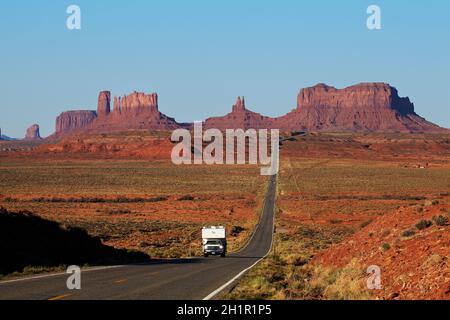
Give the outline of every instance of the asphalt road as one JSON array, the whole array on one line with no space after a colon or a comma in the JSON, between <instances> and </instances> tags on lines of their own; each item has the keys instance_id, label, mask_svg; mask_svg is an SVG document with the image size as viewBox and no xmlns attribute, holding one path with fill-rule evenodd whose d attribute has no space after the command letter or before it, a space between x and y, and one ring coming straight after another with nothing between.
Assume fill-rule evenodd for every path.
<instances>
[{"instance_id":1,"label":"asphalt road","mask_svg":"<svg viewBox=\"0 0 450 320\"><path fill-rule=\"evenodd\" d=\"M68 290L66 284L69 275L65 274L46 275L29 278L0 282L0 300L7 300L106 300L113 299L152 300L173 300L184 299L188 300L211 299L224 290L231 287L240 275L256 264L269 253L272 245L274 212L276 193L276 175L270 179L260 223L245 248L224 258L217 257L185 259L158 262L147 264L105 267L82 270L81 277L81 290Z\"/></svg>"}]
</instances>

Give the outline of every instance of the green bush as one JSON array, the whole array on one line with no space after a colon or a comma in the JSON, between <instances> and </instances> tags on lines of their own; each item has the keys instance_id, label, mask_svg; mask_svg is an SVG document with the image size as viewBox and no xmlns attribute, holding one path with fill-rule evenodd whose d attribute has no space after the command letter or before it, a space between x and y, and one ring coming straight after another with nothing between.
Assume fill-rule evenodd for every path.
<instances>
[{"instance_id":1,"label":"green bush","mask_svg":"<svg viewBox=\"0 0 450 320\"><path fill-rule=\"evenodd\" d=\"M447 217L440 215L438 216L434 216L432 219L436 225L440 226L444 226L448 224L449 220Z\"/></svg>"},{"instance_id":2,"label":"green bush","mask_svg":"<svg viewBox=\"0 0 450 320\"><path fill-rule=\"evenodd\" d=\"M421 220L420 222L416 224L416 228L419 230L423 230L430 227L432 225L432 221L428 220Z\"/></svg>"},{"instance_id":3,"label":"green bush","mask_svg":"<svg viewBox=\"0 0 450 320\"><path fill-rule=\"evenodd\" d=\"M385 243L382 245L383 251L386 251L390 249L391 247L389 243Z\"/></svg>"},{"instance_id":4,"label":"green bush","mask_svg":"<svg viewBox=\"0 0 450 320\"><path fill-rule=\"evenodd\" d=\"M404 237L410 237L415 235L415 232L412 230L407 230L403 232L402 235Z\"/></svg>"},{"instance_id":5,"label":"green bush","mask_svg":"<svg viewBox=\"0 0 450 320\"><path fill-rule=\"evenodd\" d=\"M183 196L177 199L179 201L192 201L196 199L194 197L189 195L184 195L186 196Z\"/></svg>"}]
</instances>

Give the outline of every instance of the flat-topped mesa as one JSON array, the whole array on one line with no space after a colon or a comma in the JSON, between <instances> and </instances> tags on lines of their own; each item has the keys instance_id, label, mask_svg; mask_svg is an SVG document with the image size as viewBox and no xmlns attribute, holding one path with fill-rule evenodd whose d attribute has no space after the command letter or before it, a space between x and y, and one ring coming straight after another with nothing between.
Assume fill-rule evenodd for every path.
<instances>
[{"instance_id":1,"label":"flat-topped mesa","mask_svg":"<svg viewBox=\"0 0 450 320\"><path fill-rule=\"evenodd\" d=\"M35 124L34 124L28 128L26 132L26 134L24 140L40 140L42 139L40 135L40 129L39 125Z\"/></svg>"},{"instance_id":2,"label":"flat-topped mesa","mask_svg":"<svg viewBox=\"0 0 450 320\"><path fill-rule=\"evenodd\" d=\"M361 110L372 110L389 109L394 110L403 115L414 113L414 105L410 102L409 98L403 98L399 97L397 89L385 83L362 83L342 89L338 89L324 84L319 84L313 87L302 89L299 94L297 100L297 110L299 111L303 108L351 108L357 108Z\"/></svg>"},{"instance_id":3,"label":"flat-topped mesa","mask_svg":"<svg viewBox=\"0 0 450 320\"><path fill-rule=\"evenodd\" d=\"M104 117L110 114L110 109L111 99L111 95L110 91L103 91L99 93L98 102L97 113L98 117Z\"/></svg>"},{"instance_id":4,"label":"flat-topped mesa","mask_svg":"<svg viewBox=\"0 0 450 320\"><path fill-rule=\"evenodd\" d=\"M99 133L105 133L114 131L151 129L149 130L172 130L178 128L183 125L177 123L174 119L162 114L158 109L158 95L155 93L147 94L136 91L130 94L119 97L114 97L113 102L113 109L109 116L103 117L100 116L92 122L86 130L86 132Z\"/></svg>"},{"instance_id":5,"label":"flat-topped mesa","mask_svg":"<svg viewBox=\"0 0 450 320\"><path fill-rule=\"evenodd\" d=\"M64 135L82 129L86 128L93 120L97 118L97 115L95 111L85 110L80 110L76 111L70 111L64 112L59 115L56 120L56 135Z\"/></svg>"},{"instance_id":6,"label":"flat-topped mesa","mask_svg":"<svg viewBox=\"0 0 450 320\"><path fill-rule=\"evenodd\" d=\"M147 94L140 92L133 92L132 94L114 98L114 108L113 112L118 113L127 113L154 112L158 112L158 97L157 93Z\"/></svg>"},{"instance_id":7,"label":"flat-topped mesa","mask_svg":"<svg viewBox=\"0 0 450 320\"><path fill-rule=\"evenodd\" d=\"M159 112L158 107L158 96L156 93L148 94L137 92L121 97L114 97L113 102L113 110L111 110L111 95L110 91L103 91L99 93L98 99L97 112L88 110L63 112L56 120L56 129L55 136L62 136L67 134L90 133L106 133L115 131L148 129L153 130L171 130L189 126L186 124L179 124L173 119Z\"/></svg>"}]
</instances>

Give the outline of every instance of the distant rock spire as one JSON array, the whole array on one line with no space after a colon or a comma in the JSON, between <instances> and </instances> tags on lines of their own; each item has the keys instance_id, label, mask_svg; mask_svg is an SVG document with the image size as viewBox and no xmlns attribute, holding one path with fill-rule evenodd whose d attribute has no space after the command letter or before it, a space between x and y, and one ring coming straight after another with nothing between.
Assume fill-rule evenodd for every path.
<instances>
[{"instance_id":1,"label":"distant rock spire","mask_svg":"<svg viewBox=\"0 0 450 320\"><path fill-rule=\"evenodd\" d=\"M245 109L245 99L243 96L242 98L239 96L234 106L233 105L233 110L234 112L239 111L244 111Z\"/></svg>"},{"instance_id":2,"label":"distant rock spire","mask_svg":"<svg viewBox=\"0 0 450 320\"><path fill-rule=\"evenodd\" d=\"M39 125L35 124L32 125L32 126L27 129L26 133L25 140L41 140L40 131Z\"/></svg>"},{"instance_id":3,"label":"distant rock spire","mask_svg":"<svg viewBox=\"0 0 450 320\"><path fill-rule=\"evenodd\" d=\"M107 116L110 112L111 95L110 91L101 91L98 98L98 102L97 113L100 118L101 117Z\"/></svg>"}]
</instances>

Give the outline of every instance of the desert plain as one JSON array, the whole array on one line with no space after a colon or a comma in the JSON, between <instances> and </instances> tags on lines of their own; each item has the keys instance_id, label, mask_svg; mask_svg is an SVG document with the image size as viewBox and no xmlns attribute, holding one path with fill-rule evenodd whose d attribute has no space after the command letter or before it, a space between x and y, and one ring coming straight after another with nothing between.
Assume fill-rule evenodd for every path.
<instances>
[{"instance_id":1,"label":"desert plain","mask_svg":"<svg viewBox=\"0 0 450 320\"><path fill-rule=\"evenodd\" d=\"M283 299L448 299L450 282L449 274L450 162L450 135L443 134L371 133L312 133L284 132L281 144L281 165L279 174L275 240L272 254L248 274L224 297L232 299L250 298ZM210 166L206 165L178 166L171 163L168 151L172 145L168 134L145 131L129 131L112 134L75 136L56 142L30 145L26 148L16 143L4 142L0 158L0 206L10 212L28 212L66 227L80 228L110 247L143 253L150 259L184 258L201 255L200 229L206 225L225 225L230 233L230 251L236 251L244 245L257 224L263 203L267 177L260 176L258 166ZM382 289L368 290L366 268L375 264L381 268ZM24 272L41 272L47 270L41 266L32 266ZM20 267L15 275L25 271Z\"/></svg>"}]
</instances>

